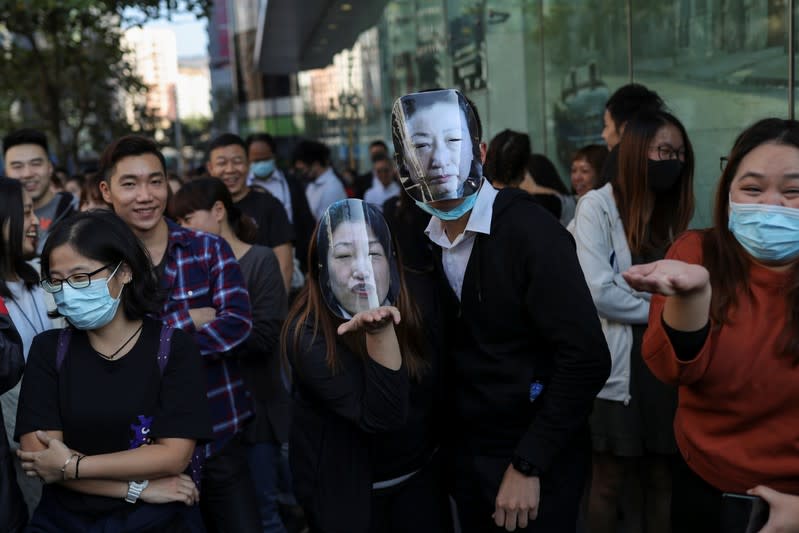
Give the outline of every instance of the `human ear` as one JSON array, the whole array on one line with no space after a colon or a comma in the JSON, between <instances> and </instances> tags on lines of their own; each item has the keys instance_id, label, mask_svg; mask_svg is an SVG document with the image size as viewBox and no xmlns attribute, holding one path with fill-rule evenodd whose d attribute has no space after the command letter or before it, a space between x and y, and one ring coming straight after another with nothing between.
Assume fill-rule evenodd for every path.
<instances>
[{"instance_id":1,"label":"human ear","mask_svg":"<svg viewBox=\"0 0 799 533\"><path fill-rule=\"evenodd\" d=\"M211 213L215 221L215 222L219 223L226 218L226 210L224 206L223 202L218 200L212 205L211 209Z\"/></svg>"}]
</instances>

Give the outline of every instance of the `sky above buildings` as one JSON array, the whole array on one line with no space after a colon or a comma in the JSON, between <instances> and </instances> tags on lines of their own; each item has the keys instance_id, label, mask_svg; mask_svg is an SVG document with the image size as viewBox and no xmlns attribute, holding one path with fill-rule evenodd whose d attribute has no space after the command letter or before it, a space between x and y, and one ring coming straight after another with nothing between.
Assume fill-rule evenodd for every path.
<instances>
[{"instance_id":1,"label":"sky above buildings","mask_svg":"<svg viewBox=\"0 0 799 533\"><path fill-rule=\"evenodd\" d=\"M198 20L192 15L180 15L172 17L172 20L161 19L146 24L145 27L167 27L172 29L176 33L177 47L177 53L178 57L187 57L207 55L208 37L206 29L207 23L205 19Z\"/></svg>"}]
</instances>

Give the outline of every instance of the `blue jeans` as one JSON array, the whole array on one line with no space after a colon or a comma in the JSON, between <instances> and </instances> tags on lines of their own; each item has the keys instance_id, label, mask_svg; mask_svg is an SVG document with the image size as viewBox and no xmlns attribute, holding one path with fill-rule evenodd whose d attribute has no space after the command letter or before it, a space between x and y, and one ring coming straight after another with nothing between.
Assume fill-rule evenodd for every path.
<instances>
[{"instance_id":1,"label":"blue jeans","mask_svg":"<svg viewBox=\"0 0 799 533\"><path fill-rule=\"evenodd\" d=\"M256 491L259 509L261 517L262 529L264 533L287 533L278 511L279 480L280 476L279 472L281 457L281 444L266 442L251 444L249 452L249 460L251 472Z\"/></svg>"}]
</instances>

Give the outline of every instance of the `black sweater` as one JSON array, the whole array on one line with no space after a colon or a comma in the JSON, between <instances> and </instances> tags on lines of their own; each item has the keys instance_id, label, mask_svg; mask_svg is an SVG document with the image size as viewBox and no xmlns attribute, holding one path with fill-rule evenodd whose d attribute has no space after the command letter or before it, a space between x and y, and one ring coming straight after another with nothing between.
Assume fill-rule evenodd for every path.
<instances>
[{"instance_id":1,"label":"black sweater","mask_svg":"<svg viewBox=\"0 0 799 533\"><path fill-rule=\"evenodd\" d=\"M396 372L380 365L368 357L360 358L336 338L336 348L341 367L332 372L326 363L326 344L320 330L314 339L311 325L298 325L302 330L298 351L293 350L293 330L288 335L287 355L292 367L293 378L290 438L290 463L296 497L304 509L313 529L325 532L356 533L368 530L370 504L373 478L372 443L376 434L400 430L408 419L409 379L404 366Z\"/></svg>"},{"instance_id":2,"label":"black sweater","mask_svg":"<svg viewBox=\"0 0 799 533\"><path fill-rule=\"evenodd\" d=\"M496 457L518 455L545 473L559 451L568 448L585 428L595 397L609 376L610 355L594 305L576 256L574 242L569 233L525 192L513 189L502 189L494 202L490 235L478 234L466 269L460 305L444 278L442 285L449 310L448 336L450 352L445 369L454 415L452 432L455 452ZM536 381L544 383L543 393L533 402L529 401L531 384Z\"/></svg>"}]
</instances>

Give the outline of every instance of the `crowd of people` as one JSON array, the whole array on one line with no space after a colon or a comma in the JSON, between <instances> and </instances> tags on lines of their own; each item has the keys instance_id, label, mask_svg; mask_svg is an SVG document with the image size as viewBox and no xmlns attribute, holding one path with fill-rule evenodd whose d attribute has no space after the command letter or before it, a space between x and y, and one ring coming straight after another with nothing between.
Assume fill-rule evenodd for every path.
<instances>
[{"instance_id":1,"label":"crowd of people","mask_svg":"<svg viewBox=\"0 0 799 533\"><path fill-rule=\"evenodd\" d=\"M5 177L0 178L0 528L12 532L186 532L481 533L496 531L611 533L626 531L692 533L799 532L799 122L768 117L744 128L721 163L712 227L693 231L695 154L687 130L655 91L632 83L617 90L605 104L603 145L585 145L572 156L568 186L546 155L534 153L529 134L505 129L487 141L476 105L457 90L434 89L399 97L390 115L393 151L380 139L368 146L372 167L367 173L336 173L328 146L310 139L295 145L288 168L279 168L276 141L268 133L219 135L208 144L205 172L183 178L170 174L157 143L140 135L117 138L103 150L96 173L58 177L43 132L27 129L7 133L2 142Z\"/></svg>"}]
</instances>

